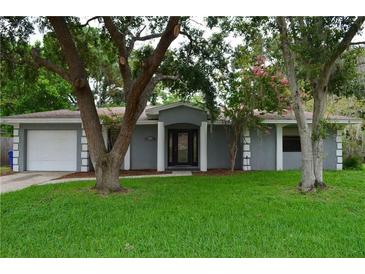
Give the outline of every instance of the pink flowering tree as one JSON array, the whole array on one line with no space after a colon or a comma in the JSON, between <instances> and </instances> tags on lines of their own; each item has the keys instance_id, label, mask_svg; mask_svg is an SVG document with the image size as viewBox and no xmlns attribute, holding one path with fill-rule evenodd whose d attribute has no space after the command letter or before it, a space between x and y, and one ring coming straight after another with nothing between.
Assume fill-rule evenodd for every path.
<instances>
[{"instance_id":1,"label":"pink flowering tree","mask_svg":"<svg viewBox=\"0 0 365 274\"><path fill-rule=\"evenodd\" d=\"M239 146L244 131L256 127L265 130L265 127L260 123L261 119L259 114L270 112L283 112L289 105L289 99L288 81L276 65L270 63L263 55L253 56L248 56L246 51L246 53L235 58L232 67L232 72L229 74L223 87L224 92L223 95L224 104L222 106L223 112L229 124L228 128L229 142L230 167L232 172L234 170Z\"/></svg>"}]
</instances>

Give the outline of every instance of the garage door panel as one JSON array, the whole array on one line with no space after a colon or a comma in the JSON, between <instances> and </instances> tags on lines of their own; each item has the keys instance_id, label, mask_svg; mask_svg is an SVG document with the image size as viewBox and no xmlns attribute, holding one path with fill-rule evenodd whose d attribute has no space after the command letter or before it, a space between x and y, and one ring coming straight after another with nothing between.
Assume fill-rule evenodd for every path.
<instances>
[{"instance_id":1,"label":"garage door panel","mask_svg":"<svg viewBox=\"0 0 365 274\"><path fill-rule=\"evenodd\" d=\"M27 141L27 170L40 171L76 171L77 167L77 130L28 130Z\"/></svg>"}]
</instances>

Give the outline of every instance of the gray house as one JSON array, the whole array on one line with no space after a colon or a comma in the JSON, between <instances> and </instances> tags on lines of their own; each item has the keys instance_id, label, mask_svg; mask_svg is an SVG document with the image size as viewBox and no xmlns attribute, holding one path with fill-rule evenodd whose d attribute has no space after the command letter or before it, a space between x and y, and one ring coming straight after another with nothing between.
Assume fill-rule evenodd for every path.
<instances>
[{"instance_id":1,"label":"gray house","mask_svg":"<svg viewBox=\"0 0 365 274\"><path fill-rule=\"evenodd\" d=\"M228 123L224 118L211 122L207 111L185 103L175 103L166 105L147 107L138 120L133 137L121 169L129 170L152 169L159 171L175 169L187 169L205 171L209 169L218 169L229 168L228 138L227 129ZM1 118L1 123L14 125L13 140L13 161L14 171L77 171L86 172L92 169L88 151L88 145L82 125L79 111L63 110L50 111L5 117ZM258 114L262 119L262 123L266 125L265 130L253 129L245 132L240 145L236 165L236 169L249 170L279 170L298 169L300 165L300 141L293 112L288 112L284 115L272 114ZM338 170L342 169L342 154L341 131L331 133L325 141L325 155L324 164L326 169ZM123 115L125 109L121 107L98 108L99 115ZM329 119L335 123L345 124L352 123L359 123L359 120L338 116L334 116ZM103 134L106 146L111 146L113 131L103 124ZM307 120L311 123L311 113L307 113Z\"/></svg>"}]
</instances>

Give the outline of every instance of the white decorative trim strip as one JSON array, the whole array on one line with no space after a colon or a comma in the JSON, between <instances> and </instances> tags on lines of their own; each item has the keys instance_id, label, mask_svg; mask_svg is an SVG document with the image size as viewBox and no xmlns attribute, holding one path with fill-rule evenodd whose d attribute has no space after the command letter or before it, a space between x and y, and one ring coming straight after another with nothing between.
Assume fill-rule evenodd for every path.
<instances>
[{"instance_id":1,"label":"white decorative trim strip","mask_svg":"<svg viewBox=\"0 0 365 274\"><path fill-rule=\"evenodd\" d=\"M81 166L80 171L83 172L87 172L90 170L89 167L89 157L88 144L85 131L83 127L83 125L81 122L81 129L82 127L81 134L81 141L80 139L81 145Z\"/></svg>"},{"instance_id":2,"label":"white decorative trim strip","mask_svg":"<svg viewBox=\"0 0 365 274\"><path fill-rule=\"evenodd\" d=\"M88 142L87 143L87 138L85 137L81 137L81 144L87 144Z\"/></svg>"},{"instance_id":3,"label":"white decorative trim strip","mask_svg":"<svg viewBox=\"0 0 365 274\"><path fill-rule=\"evenodd\" d=\"M342 142L342 132L341 130L337 130L336 141L336 160L337 158L336 165L336 169L338 170L342 170L343 168L343 159Z\"/></svg>"},{"instance_id":4,"label":"white decorative trim strip","mask_svg":"<svg viewBox=\"0 0 365 274\"><path fill-rule=\"evenodd\" d=\"M19 124L14 124L13 127L13 164L13 170L14 172L18 172L19 170L19 140Z\"/></svg>"},{"instance_id":5,"label":"white decorative trim strip","mask_svg":"<svg viewBox=\"0 0 365 274\"><path fill-rule=\"evenodd\" d=\"M242 169L245 171L250 171L251 169L251 164L250 166L251 160L250 142L251 143L250 133L248 129L247 128L244 132L243 141L243 165Z\"/></svg>"}]
</instances>

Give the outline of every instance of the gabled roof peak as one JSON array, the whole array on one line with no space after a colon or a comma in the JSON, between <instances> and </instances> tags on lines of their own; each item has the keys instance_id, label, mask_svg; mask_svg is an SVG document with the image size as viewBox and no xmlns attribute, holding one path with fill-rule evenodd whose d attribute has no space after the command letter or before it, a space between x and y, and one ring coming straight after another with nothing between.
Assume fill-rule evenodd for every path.
<instances>
[{"instance_id":1,"label":"gabled roof peak","mask_svg":"<svg viewBox=\"0 0 365 274\"><path fill-rule=\"evenodd\" d=\"M186 107L199 110L202 111L206 111L203 109L186 102L176 102L174 103L167 104L156 106L152 106L146 109L145 112L147 116L157 116L159 113L161 111L170 109L183 106Z\"/></svg>"}]
</instances>

